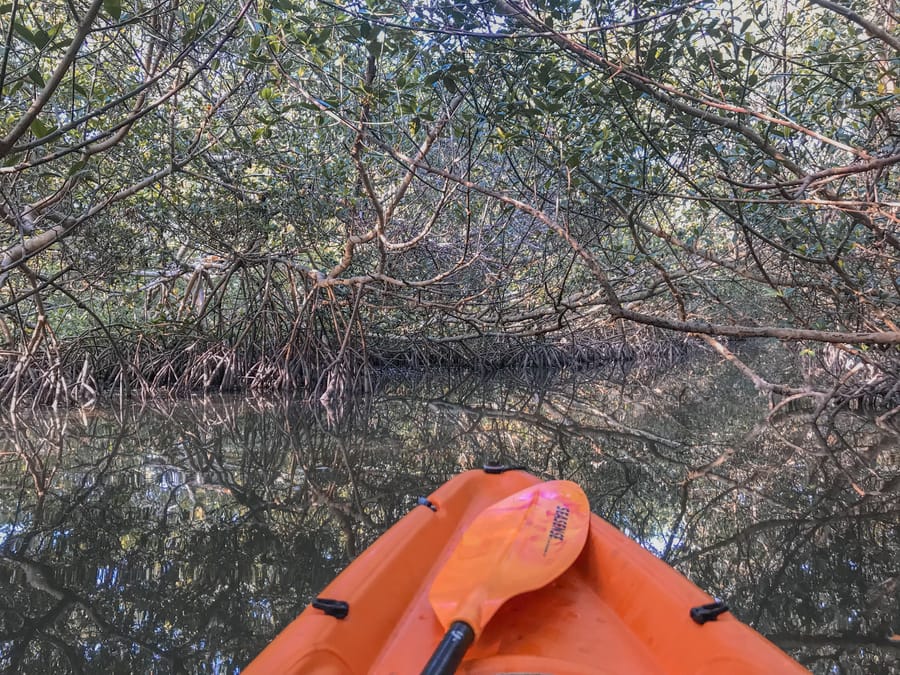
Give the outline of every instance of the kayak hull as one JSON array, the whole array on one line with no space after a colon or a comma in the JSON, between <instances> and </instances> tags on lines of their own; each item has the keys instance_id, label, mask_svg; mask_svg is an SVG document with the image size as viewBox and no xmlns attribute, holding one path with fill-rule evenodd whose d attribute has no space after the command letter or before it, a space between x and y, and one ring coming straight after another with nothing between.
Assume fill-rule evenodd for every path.
<instances>
[{"instance_id":1,"label":"kayak hull","mask_svg":"<svg viewBox=\"0 0 900 675\"><path fill-rule=\"evenodd\" d=\"M807 671L756 632L726 612L701 626L690 617L690 610L713 600L671 567L660 561L596 515L592 515L587 542L578 559L566 572L545 587L514 597L502 606L467 653L458 672L472 674L509 672L578 675L609 673L720 673L743 674L802 673ZM512 470L498 473L471 470L451 479L428 498L434 509L421 505L401 519L323 590L319 597L347 602L348 612L342 620L310 605L268 645L244 672L251 674L290 673L354 674L359 673L419 673L445 632L427 599L430 585L466 529L480 512L502 499L541 480L523 471Z\"/></svg>"}]
</instances>

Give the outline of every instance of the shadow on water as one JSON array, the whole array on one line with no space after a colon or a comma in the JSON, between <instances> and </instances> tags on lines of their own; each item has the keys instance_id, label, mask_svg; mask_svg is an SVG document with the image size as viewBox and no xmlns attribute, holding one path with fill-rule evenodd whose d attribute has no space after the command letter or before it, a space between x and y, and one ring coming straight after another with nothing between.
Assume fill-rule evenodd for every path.
<instances>
[{"instance_id":1,"label":"shadow on water","mask_svg":"<svg viewBox=\"0 0 900 675\"><path fill-rule=\"evenodd\" d=\"M891 672L900 668L900 569L900 433L857 410L814 421L808 409L783 409L771 420L766 402L721 363L694 362L663 373L539 374L485 381L458 377L398 378L373 395L326 412L286 401L243 398L172 402L121 411L101 410L5 420L0 436L0 667L11 672L236 672L344 566L413 505L416 496L427 494L456 472L491 459L526 465L539 474L576 480L586 488L594 510L715 595L727 598L737 614L817 672Z\"/></svg>"}]
</instances>

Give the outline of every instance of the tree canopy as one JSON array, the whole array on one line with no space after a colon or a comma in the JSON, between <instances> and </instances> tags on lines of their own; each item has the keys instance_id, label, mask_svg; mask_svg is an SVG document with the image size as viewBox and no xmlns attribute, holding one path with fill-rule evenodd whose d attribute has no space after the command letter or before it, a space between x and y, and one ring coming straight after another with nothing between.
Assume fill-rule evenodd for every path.
<instances>
[{"instance_id":1,"label":"tree canopy","mask_svg":"<svg viewBox=\"0 0 900 675\"><path fill-rule=\"evenodd\" d=\"M602 348L611 336L640 326L699 336L742 367L721 337L799 340L807 353L835 344L873 381L897 384L900 282L896 165L900 160L900 112L896 91L900 54L896 9L883 0L838 2L489 0L475 3L283 0L269 2L101 0L31 3L14 0L0 7L5 39L0 67L0 219L0 337L4 342L0 400L53 402L90 399L103 389L148 393L158 388L303 388L329 398L362 363L465 363L536 341L565 345L569 357ZM790 388L771 385L750 372L759 387L791 394Z\"/></svg>"}]
</instances>

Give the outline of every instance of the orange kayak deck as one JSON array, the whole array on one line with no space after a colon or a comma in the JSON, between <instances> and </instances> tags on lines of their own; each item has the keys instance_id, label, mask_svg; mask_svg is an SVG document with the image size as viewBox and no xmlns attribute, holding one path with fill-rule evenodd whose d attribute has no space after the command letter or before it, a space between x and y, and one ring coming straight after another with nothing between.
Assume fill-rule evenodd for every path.
<instances>
[{"instance_id":1,"label":"orange kayak deck","mask_svg":"<svg viewBox=\"0 0 900 675\"><path fill-rule=\"evenodd\" d=\"M766 674L807 672L802 666L727 612L701 625L691 619L690 609L713 602L709 595L597 516L592 514L587 543L574 565L548 586L513 598L503 605L468 652L458 672L471 674L516 673L550 673L557 675L619 673ZM541 480L519 469L495 473L478 470L457 475L428 497L433 508L418 506L401 519L323 590L319 597L347 602L348 614L340 619L310 605L268 645L244 672L252 675L283 673L362 674L419 673L445 633L427 599L431 583L469 525L484 508Z\"/></svg>"}]
</instances>

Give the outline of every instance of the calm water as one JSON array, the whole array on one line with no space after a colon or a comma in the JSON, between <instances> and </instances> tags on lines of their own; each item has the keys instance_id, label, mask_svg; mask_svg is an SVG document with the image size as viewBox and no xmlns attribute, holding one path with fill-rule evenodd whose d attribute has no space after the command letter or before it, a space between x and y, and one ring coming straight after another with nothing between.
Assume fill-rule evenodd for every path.
<instances>
[{"instance_id":1,"label":"calm water","mask_svg":"<svg viewBox=\"0 0 900 675\"><path fill-rule=\"evenodd\" d=\"M713 594L727 599L736 613L818 673L900 673L900 459L900 433L871 412L851 411L812 422L812 403L770 413L766 400L726 365L700 362L659 373L643 371L512 377L485 381L451 376L396 381L370 397L330 411L287 402L244 398L162 403L120 411L99 410L2 421L0 428L0 668L23 673L235 673L364 547L452 474L493 459L529 466L534 472L581 482L597 512Z\"/></svg>"}]
</instances>

